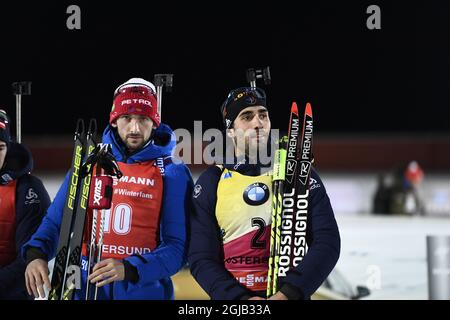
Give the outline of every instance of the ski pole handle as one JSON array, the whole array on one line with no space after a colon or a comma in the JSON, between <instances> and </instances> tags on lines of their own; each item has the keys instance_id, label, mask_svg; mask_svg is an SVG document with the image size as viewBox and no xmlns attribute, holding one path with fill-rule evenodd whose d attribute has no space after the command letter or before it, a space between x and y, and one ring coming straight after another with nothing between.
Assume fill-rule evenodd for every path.
<instances>
[{"instance_id":1,"label":"ski pole handle","mask_svg":"<svg viewBox=\"0 0 450 320\"><path fill-rule=\"evenodd\" d=\"M113 180L111 176L94 176L91 184L92 186L90 190L88 207L94 209L108 209L111 207L113 192Z\"/></svg>"},{"instance_id":2,"label":"ski pole handle","mask_svg":"<svg viewBox=\"0 0 450 320\"><path fill-rule=\"evenodd\" d=\"M170 92L172 90L173 84L173 74L155 74L154 77L154 83L156 87L157 91L156 93L157 97L157 111L160 118L161 120L162 114L161 116L162 110L162 90L164 85L166 87L166 91Z\"/></svg>"},{"instance_id":3,"label":"ski pole handle","mask_svg":"<svg viewBox=\"0 0 450 320\"><path fill-rule=\"evenodd\" d=\"M257 79L263 79L264 83L268 86L271 82L270 68L268 65L267 67L259 69L251 68L247 69L246 72L246 77L251 87L256 87L256 83Z\"/></svg>"},{"instance_id":4,"label":"ski pole handle","mask_svg":"<svg viewBox=\"0 0 450 320\"><path fill-rule=\"evenodd\" d=\"M19 143L21 143L21 96L20 94L16 94L16 141Z\"/></svg>"},{"instance_id":5,"label":"ski pole handle","mask_svg":"<svg viewBox=\"0 0 450 320\"><path fill-rule=\"evenodd\" d=\"M31 95L31 83L33 82L27 81L24 81L20 82L16 82L12 83L13 94L16 96L16 141L21 144L21 101L22 95Z\"/></svg>"}]
</instances>

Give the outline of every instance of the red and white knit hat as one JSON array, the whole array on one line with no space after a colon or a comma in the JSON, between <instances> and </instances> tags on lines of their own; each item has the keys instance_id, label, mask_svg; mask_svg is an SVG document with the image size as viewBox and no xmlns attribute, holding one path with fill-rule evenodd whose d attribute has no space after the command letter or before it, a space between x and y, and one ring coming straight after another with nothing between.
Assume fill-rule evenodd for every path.
<instances>
[{"instance_id":1,"label":"red and white knit hat","mask_svg":"<svg viewBox=\"0 0 450 320\"><path fill-rule=\"evenodd\" d=\"M115 89L112 109L110 114L110 118L109 122L112 123L121 116L127 114L133 114L146 116L152 119L156 128L160 125L160 117L157 111L156 87L151 83L141 78L132 78Z\"/></svg>"}]
</instances>

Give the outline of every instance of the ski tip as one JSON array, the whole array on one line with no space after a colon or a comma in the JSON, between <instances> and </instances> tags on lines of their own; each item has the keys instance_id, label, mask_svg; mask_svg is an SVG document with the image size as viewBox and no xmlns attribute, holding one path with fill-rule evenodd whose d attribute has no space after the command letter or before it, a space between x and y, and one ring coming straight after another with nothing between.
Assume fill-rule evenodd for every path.
<instances>
[{"instance_id":1,"label":"ski tip","mask_svg":"<svg viewBox=\"0 0 450 320\"><path fill-rule=\"evenodd\" d=\"M309 102L306 104L305 113L306 114L311 117L312 117L312 108L310 103Z\"/></svg>"},{"instance_id":2,"label":"ski tip","mask_svg":"<svg viewBox=\"0 0 450 320\"><path fill-rule=\"evenodd\" d=\"M96 134L97 130L97 123L95 118L91 118L89 123L88 132L88 133L92 135L95 134Z\"/></svg>"},{"instance_id":3,"label":"ski tip","mask_svg":"<svg viewBox=\"0 0 450 320\"><path fill-rule=\"evenodd\" d=\"M291 113L294 113L298 115L298 108L296 103L295 100L292 104L291 109Z\"/></svg>"}]
</instances>

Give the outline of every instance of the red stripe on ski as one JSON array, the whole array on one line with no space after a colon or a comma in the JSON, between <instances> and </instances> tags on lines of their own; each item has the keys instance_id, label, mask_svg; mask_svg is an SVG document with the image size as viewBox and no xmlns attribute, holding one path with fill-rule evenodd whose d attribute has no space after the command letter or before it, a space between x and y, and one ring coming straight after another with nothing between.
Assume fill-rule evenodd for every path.
<instances>
[{"instance_id":1,"label":"red stripe on ski","mask_svg":"<svg viewBox=\"0 0 450 320\"><path fill-rule=\"evenodd\" d=\"M291 108L291 113L295 113L298 117L298 108L296 102L293 102Z\"/></svg>"},{"instance_id":2,"label":"red stripe on ski","mask_svg":"<svg viewBox=\"0 0 450 320\"><path fill-rule=\"evenodd\" d=\"M305 132L306 123L308 120L312 120L312 107L310 103L307 103L305 108L303 120L302 131L302 136L300 137L301 141L303 141ZM298 146L299 150L302 150L303 146L302 143L299 143ZM309 119L307 118L308 116L309 118Z\"/></svg>"},{"instance_id":3,"label":"red stripe on ski","mask_svg":"<svg viewBox=\"0 0 450 320\"><path fill-rule=\"evenodd\" d=\"M307 103L306 105L305 114L309 116L310 117L312 117L312 108L310 103Z\"/></svg>"}]
</instances>

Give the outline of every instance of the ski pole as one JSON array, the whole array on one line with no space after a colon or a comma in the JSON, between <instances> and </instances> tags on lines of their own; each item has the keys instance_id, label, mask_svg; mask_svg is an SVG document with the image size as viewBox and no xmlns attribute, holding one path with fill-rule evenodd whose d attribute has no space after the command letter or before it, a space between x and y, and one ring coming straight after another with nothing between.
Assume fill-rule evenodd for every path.
<instances>
[{"instance_id":1,"label":"ski pole","mask_svg":"<svg viewBox=\"0 0 450 320\"><path fill-rule=\"evenodd\" d=\"M247 82L249 82L250 86L254 88L255 86L256 88L256 83L257 79L262 79L266 85L269 85L271 82L270 68L268 65L267 67L259 69L251 68L247 69L246 74Z\"/></svg>"},{"instance_id":2,"label":"ski pole","mask_svg":"<svg viewBox=\"0 0 450 320\"><path fill-rule=\"evenodd\" d=\"M96 263L100 262L101 261L103 245L104 226L105 220L105 209L101 209L100 211L101 213L99 230L99 234L97 246L97 254ZM94 300L97 300L98 292L98 288L96 285L94 295Z\"/></svg>"},{"instance_id":3,"label":"ski pole","mask_svg":"<svg viewBox=\"0 0 450 320\"><path fill-rule=\"evenodd\" d=\"M16 99L16 141L21 144L21 101L22 95L31 95L31 82L29 81L24 81L22 82L16 82L12 83L13 94L15 95Z\"/></svg>"},{"instance_id":4,"label":"ski pole","mask_svg":"<svg viewBox=\"0 0 450 320\"><path fill-rule=\"evenodd\" d=\"M105 210L109 210L112 205L113 187L112 189L113 181L112 176L116 176L119 180L122 176L122 173L117 162L112 153L111 145L107 144L99 144L94 152L85 162L92 163L91 169L95 164L96 170L96 175L93 179L93 184L96 188L91 188L89 198L89 208L93 209L90 247L87 264L88 268L88 278L91 273L91 271L95 264L101 261L102 257L105 219ZM91 296L91 284L87 279L86 290L86 300L89 300ZM96 285L94 292L94 300L97 300L98 294L98 288ZM98 226L98 212L100 209L100 225ZM97 238L97 225L98 227L98 239Z\"/></svg>"},{"instance_id":5,"label":"ski pole","mask_svg":"<svg viewBox=\"0 0 450 320\"><path fill-rule=\"evenodd\" d=\"M96 247L95 244L96 243L97 223L98 210L93 210L92 213L92 219L91 234L87 264L86 291L85 299L90 301L90 292L91 284L88 278L89 278L93 264Z\"/></svg>"},{"instance_id":6,"label":"ski pole","mask_svg":"<svg viewBox=\"0 0 450 320\"><path fill-rule=\"evenodd\" d=\"M164 85L166 87L166 91L169 92L172 90L173 82L173 74L155 74L154 77L154 82L157 90L156 95L157 93L157 110L160 117L161 119L162 117L161 113L162 111L162 90Z\"/></svg>"},{"instance_id":7,"label":"ski pole","mask_svg":"<svg viewBox=\"0 0 450 320\"><path fill-rule=\"evenodd\" d=\"M95 263L96 247L97 249L96 243L97 231L98 209L92 209L92 220L91 233L87 266L87 271L86 292L85 299L90 301L90 292L91 284L88 279L91 273L92 268ZM104 147L102 144L98 144L96 148L86 161L84 167L90 166L89 170L93 170L97 163L99 159L101 153ZM96 170L98 175L101 169L97 165ZM97 290L95 290L95 294L97 294Z\"/></svg>"}]
</instances>

